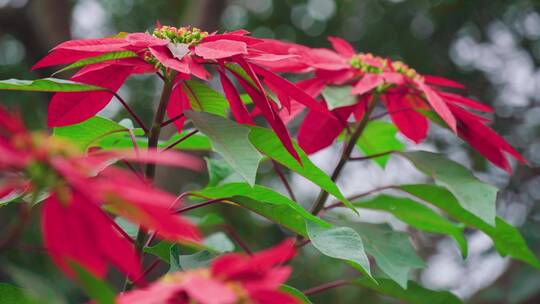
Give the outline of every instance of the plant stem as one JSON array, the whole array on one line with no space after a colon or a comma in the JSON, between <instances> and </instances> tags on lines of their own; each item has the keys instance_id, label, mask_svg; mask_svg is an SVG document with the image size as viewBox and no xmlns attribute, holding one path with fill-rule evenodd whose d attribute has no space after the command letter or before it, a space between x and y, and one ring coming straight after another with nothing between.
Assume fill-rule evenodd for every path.
<instances>
[{"instance_id":1,"label":"plant stem","mask_svg":"<svg viewBox=\"0 0 540 304\"><path fill-rule=\"evenodd\" d=\"M272 161L273 167L275 171L285 187L291 199L296 202L297 201L291 186L290 185L287 180L278 163L273 160Z\"/></svg>"},{"instance_id":2,"label":"plant stem","mask_svg":"<svg viewBox=\"0 0 540 304\"><path fill-rule=\"evenodd\" d=\"M183 136L168 146L163 149L163 151L167 151L173 148L182 142L186 140L200 131L196 130L194 130L189 133Z\"/></svg>"},{"instance_id":3,"label":"plant stem","mask_svg":"<svg viewBox=\"0 0 540 304\"><path fill-rule=\"evenodd\" d=\"M132 117L143 130L147 135L148 131L148 130L142 120L136 113L127 103L119 94L113 91L107 91L116 97L123 106L130 114Z\"/></svg>"},{"instance_id":4,"label":"plant stem","mask_svg":"<svg viewBox=\"0 0 540 304\"><path fill-rule=\"evenodd\" d=\"M338 178L342 171L345 165L350 158L350 156L355 146L356 142L360 137L369 121L369 117L375 107L376 103L375 95L374 98L369 104L365 114L363 118L358 125L351 136L349 141L345 147L341 155L340 159L331 176L331 180L335 182ZM316 215L322 210L327 199L330 194L322 189L318 197L312 206L311 213Z\"/></svg>"},{"instance_id":5,"label":"plant stem","mask_svg":"<svg viewBox=\"0 0 540 304\"><path fill-rule=\"evenodd\" d=\"M253 253L246 244L242 241L240 237L233 227L227 224L224 224L223 227L224 229L229 235L242 249L245 252L249 255L252 255Z\"/></svg>"},{"instance_id":6,"label":"plant stem","mask_svg":"<svg viewBox=\"0 0 540 304\"><path fill-rule=\"evenodd\" d=\"M393 150L389 150L384 152L373 154L361 157L350 157L349 160L352 161L360 161L367 160L383 156L397 152L398 151Z\"/></svg>"},{"instance_id":7,"label":"plant stem","mask_svg":"<svg viewBox=\"0 0 540 304\"><path fill-rule=\"evenodd\" d=\"M331 289L343 286L350 284L350 282L346 280L338 280L317 286L316 286L303 291L303 293L307 296L308 296L322 292Z\"/></svg>"},{"instance_id":8,"label":"plant stem","mask_svg":"<svg viewBox=\"0 0 540 304\"><path fill-rule=\"evenodd\" d=\"M161 130L161 125L164 119L171 92L172 92L174 75L171 77L164 78L164 84L158 106L156 111L154 117L151 129L148 132L149 139L148 140L148 149L151 150L157 148L159 138ZM136 252L141 258L141 265L144 256L142 255L147 236L147 232L143 227L139 227L135 242L135 248ZM145 176L148 180L153 181L155 176L156 166L153 162L146 165ZM124 290L128 290L133 287L133 283L127 277L124 286Z\"/></svg>"},{"instance_id":9,"label":"plant stem","mask_svg":"<svg viewBox=\"0 0 540 304\"><path fill-rule=\"evenodd\" d=\"M181 213L186 212L191 210L196 209L209 205L216 203L218 203L228 199L229 198L216 198L218 199L214 199L210 200L197 204L185 207L174 211L174 213Z\"/></svg>"},{"instance_id":10,"label":"plant stem","mask_svg":"<svg viewBox=\"0 0 540 304\"><path fill-rule=\"evenodd\" d=\"M357 194L347 198L349 200L353 200L361 198L372 194L381 191L389 189L393 189L397 188L397 186L391 185L387 186L384 186L372 189L372 190L363 193ZM323 208L324 211L326 211L343 205L343 202L339 201L337 201Z\"/></svg>"}]
</instances>

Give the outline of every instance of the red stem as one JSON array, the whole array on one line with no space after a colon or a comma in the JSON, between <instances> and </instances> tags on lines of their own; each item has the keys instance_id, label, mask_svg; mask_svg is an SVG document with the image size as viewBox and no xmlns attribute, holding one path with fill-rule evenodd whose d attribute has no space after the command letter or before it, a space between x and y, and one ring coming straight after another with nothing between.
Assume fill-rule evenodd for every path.
<instances>
[{"instance_id":1,"label":"red stem","mask_svg":"<svg viewBox=\"0 0 540 304\"><path fill-rule=\"evenodd\" d=\"M194 130L178 139L178 140L174 142L165 148L164 147L163 151L167 151L173 148L177 145L186 140L197 133L198 133L198 130Z\"/></svg>"},{"instance_id":2,"label":"red stem","mask_svg":"<svg viewBox=\"0 0 540 304\"><path fill-rule=\"evenodd\" d=\"M326 283L303 291L303 293L307 296L308 296L322 292L327 291L327 290L343 286L350 284L350 282L346 280L338 280L332 282Z\"/></svg>"}]
</instances>

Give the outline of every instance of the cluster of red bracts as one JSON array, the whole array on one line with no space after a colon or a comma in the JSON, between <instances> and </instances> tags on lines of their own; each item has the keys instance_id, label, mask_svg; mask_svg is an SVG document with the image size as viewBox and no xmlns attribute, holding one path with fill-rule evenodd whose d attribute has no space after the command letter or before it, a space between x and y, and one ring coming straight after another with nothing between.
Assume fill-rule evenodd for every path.
<instances>
[{"instance_id":1,"label":"cluster of red bracts","mask_svg":"<svg viewBox=\"0 0 540 304\"><path fill-rule=\"evenodd\" d=\"M149 163L158 163L177 166L193 170L201 170L203 165L199 159L186 154L143 151L136 154L131 151L113 151L85 154L61 140L39 133L29 133L18 117L10 114L0 107L0 168L3 174L3 185L0 191L0 198L16 193L22 194L49 191L51 195L43 201L42 219L42 233L45 247L57 265L70 275L74 274L71 262L75 262L99 277L105 277L109 263L115 266L134 280L140 279L142 273L140 259L136 252L132 241L103 209L105 205L108 210L148 229L165 239L176 242L198 242L201 237L196 227L185 219L171 212L175 198L169 194L153 188L130 173L108 166L119 159Z\"/></svg>"},{"instance_id":2,"label":"cluster of red bracts","mask_svg":"<svg viewBox=\"0 0 540 304\"><path fill-rule=\"evenodd\" d=\"M346 128L349 119L352 115L356 121L362 120L370 102L376 102L377 98L383 102L393 122L402 134L416 143L423 141L426 137L429 125L428 118L437 117L434 121L450 129L495 165L509 172L512 170L505 153L509 154L522 163L526 163L525 159L500 136L485 124L490 120L471 111L493 112L491 107L453 92L465 89L462 84L438 76L421 75L403 63L367 54L357 53L351 45L342 39L335 37L328 38L334 49L312 49L298 45L267 40L266 43L271 45L280 54L298 55L302 60L291 58L286 64L275 66L275 70L302 73L313 72L315 77L296 84L314 97L318 97L327 86L351 86L351 95L357 96L357 103L333 109L334 116L321 115L320 111L310 110L302 122L298 136L299 144L308 154L316 152L332 144L341 132ZM303 110L303 105L293 104L295 110L291 112L281 111L281 115L287 121L291 120Z\"/></svg>"},{"instance_id":3,"label":"cluster of red bracts","mask_svg":"<svg viewBox=\"0 0 540 304\"><path fill-rule=\"evenodd\" d=\"M190 271L169 274L145 288L121 294L117 299L117 304L157 303L186 304L190 303L211 304L257 303L272 304L290 304L299 303L298 299L278 289L286 281L292 271L290 267L280 265L295 256L294 240L287 240L276 247L256 253L251 256L234 253L224 255L214 260L208 269L197 269Z\"/></svg>"}]
</instances>

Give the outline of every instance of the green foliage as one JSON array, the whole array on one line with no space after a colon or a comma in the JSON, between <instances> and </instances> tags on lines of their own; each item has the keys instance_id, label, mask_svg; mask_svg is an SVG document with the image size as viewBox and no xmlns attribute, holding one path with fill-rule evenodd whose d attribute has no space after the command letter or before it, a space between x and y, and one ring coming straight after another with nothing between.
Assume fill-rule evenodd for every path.
<instances>
[{"instance_id":1,"label":"green foliage","mask_svg":"<svg viewBox=\"0 0 540 304\"><path fill-rule=\"evenodd\" d=\"M80 83L68 80L53 78L43 78L45 79L29 80L20 80L16 79L0 80L0 90L30 91L49 92L71 92L94 91L102 91L107 89L97 86Z\"/></svg>"},{"instance_id":2,"label":"green foliage","mask_svg":"<svg viewBox=\"0 0 540 304\"><path fill-rule=\"evenodd\" d=\"M396 126L392 123L376 120L367 124L361 136L356 143L356 145L366 156L393 151L402 151L406 146L396 138L397 130ZM391 155L383 155L372 159L372 160L384 169Z\"/></svg>"},{"instance_id":3,"label":"green foliage","mask_svg":"<svg viewBox=\"0 0 540 304\"><path fill-rule=\"evenodd\" d=\"M75 263L69 263L75 271L77 275L79 282L84 290L89 296L92 299L99 304L114 304L115 302L116 292L104 281L94 276L83 268Z\"/></svg>"},{"instance_id":4,"label":"green foliage","mask_svg":"<svg viewBox=\"0 0 540 304\"><path fill-rule=\"evenodd\" d=\"M251 185L254 185L257 171L259 163L262 158L261 154L255 149L248 139L249 129L239 125L229 120L208 113L191 111L185 111L185 115L191 120L198 130L207 135L212 142L213 149L221 155L226 162Z\"/></svg>"},{"instance_id":5,"label":"green foliage","mask_svg":"<svg viewBox=\"0 0 540 304\"><path fill-rule=\"evenodd\" d=\"M285 292L293 296L302 302L299 303L306 304L313 304L307 296L299 290L289 285L283 284L282 286L281 284L280 290Z\"/></svg>"},{"instance_id":6,"label":"green foliage","mask_svg":"<svg viewBox=\"0 0 540 304\"><path fill-rule=\"evenodd\" d=\"M316 248L325 255L333 258L346 261L369 278L375 281L371 274L369 260L365 252L365 247L359 234L351 228L347 227L335 227L325 228L315 223L307 222L307 231L312 244Z\"/></svg>"},{"instance_id":7,"label":"green foliage","mask_svg":"<svg viewBox=\"0 0 540 304\"><path fill-rule=\"evenodd\" d=\"M200 81L192 80L186 80L183 84L184 90L189 99L192 108L197 111L202 112L213 114L224 117L227 117L227 111L229 104L225 97L221 94L210 87L206 84Z\"/></svg>"},{"instance_id":8,"label":"green foliage","mask_svg":"<svg viewBox=\"0 0 540 304\"><path fill-rule=\"evenodd\" d=\"M357 97L351 94L352 86L327 86L321 93L325 100L329 110L331 110L342 107L353 105L357 103Z\"/></svg>"},{"instance_id":9,"label":"green foliage","mask_svg":"<svg viewBox=\"0 0 540 304\"><path fill-rule=\"evenodd\" d=\"M335 183L331 180L329 176L316 166L312 162L298 145L294 143L297 152L301 160L301 165L297 160L293 158L281 143L275 133L268 129L252 126L249 136L249 140L259 151L293 171L301 175L329 193L344 203L348 207L356 212L355 208L343 195Z\"/></svg>"},{"instance_id":10,"label":"green foliage","mask_svg":"<svg viewBox=\"0 0 540 304\"><path fill-rule=\"evenodd\" d=\"M497 189L492 186L477 179L468 169L454 161L450 160L439 154L425 151L416 151L412 152L404 152L400 153L414 164L419 170L432 177L436 183L445 187L455 196L461 206L491 226L495 225Z\"/></svg>"},{"instance_id":11,"label":"green foliage","mask_svg":"<svg viewBox=\"0 0 540 304\"><path fill-rule=\"evenodd\" d=\"M127 129L119 124L109 119L99 116L95 116L85 121L77 124L61 127L54 128L53 131L54 136L68 140L82 150L87 150L92 145L99 145L99 140L107 136L112 137L117 139L126 136L121 132L127 132Z\"/></svg>"},{"instance_id":12,"label":"green foliage","mask_svg":"<svg viewBox=\"0 0 540 304\"><path fill-rule=\"evenodd\" d=\"M427 232L444 234L448 235L454 239L458 245L461 251L463 257L467 257L467 241L463 235L464 229L464 225L451 222L432 209L423 204L408 198L402 198L385 195L380 195L367 201L358 202L354 202L355 207L385 211L391 213L399 219L413 227Z\"/></svg>"},{"instance_id":13,"label":"green foliage","mask_svg":"<svg viewBox=\"0 0 540 304\"><path fill-rule=\"evenodd\" d=\"M306 232L305 225L306 221L312 221L320 225L328 227L329 224L308 212L297 203L269 188L257 185L253 187L245 183L232 183L215 187L207 188L197 192L195 194L211 199L222 198L248 209L276 223L285 227L298 234L305 236Z\"/></svg>"},{"instance_id":14,"label":"green foliage","mask_svg":"<svg viewBox=\"0 0 540 304\"><path fill-rule=\"evenodd\" d=\"M410 304L459 304L463 302L453 294L447 291L437 291L428 289L421 286L417 283L413 281L409 281L406 290L391 280L383 278L376 278L377 284L366 278L362 278L354 281L354 283L377 292L403 301Z\"/></svg>"},{"instance_id":15,"label":"green foliage","mask_svg":"<svg viewBox=\"0 0 540 304\"><path fill-rule=\"evenodd\" d=\"M88 65L102 62L115 60L127 58L137 57L138 56L135 52L129 51L120 51L116 52L112 52L97 56L80 60L73 63L59 70L52 75L58 74L62 72L83 67Z\"/></svg>"},{"instance_id":16,"label":"green foliage","mask_svg":"<svg viewBox=\"0 0 540 304\"><path fill-rule=\"evenodd\" d=\"M34 302L27 298L23 289L9 284L4 283L0 283L0 304L11 304L15 303L26 304L30 304Z\"/></svg>"},{"instance_id":17,"label":"green foliage","mask_svg":"<svg viewBox=\"0 0 540 304\"><path fill-rule=\"evenodd\" d=\"M458 202L455 196L445 188L433 185L404 185L399 187L406 192L415 196L443 210L457 220L482 231L488 235L493 241L496 249L503 257L508 255L514 258L525 262L535 267L540 269L540 265L535 256L528 247L525 241L517 229L509 224L498 216L495 221L495 226L489 225L479 217L463 208Z\"/></svg>"}]
</instances>

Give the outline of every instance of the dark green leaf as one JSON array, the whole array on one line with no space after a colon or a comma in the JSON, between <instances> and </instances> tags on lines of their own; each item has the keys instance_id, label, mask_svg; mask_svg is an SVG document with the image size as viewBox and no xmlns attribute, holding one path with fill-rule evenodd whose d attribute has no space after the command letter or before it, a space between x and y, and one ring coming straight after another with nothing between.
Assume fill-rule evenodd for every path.
<instances>
[{"instance_id":1,"label":"dark green leaf","mask_svg":"<svg viewBox=\"0 0 540 304\"><path fill-rule=\"evenodd\" d=\"M212 142L213 147L233 169L241 175L250 185L254 185L258 166L262 156L253 146L248 139L249 129L243 126L237 124L227 119L207 113L188 110L183 113L191 120L197 129L209 137Z\"/></svg>"},{"instance_id":2,"label":"dark green leaf","mask_svg":"<svg viewBox=\"0 0 540 304\"><path fill-rule=\"evenodd\" d=\"M83 150L85 150L93 144L98 145L100 139L101 139L108 135L114 136L116 138L125 136L125 134L119 134L122 132L127 131L127 129L115 122L106 118L98 116L95 116L85 121L74 125L71 125L52 129L54 136L67 139Z\"/></svg>"},{"instance_id":3,"label":"dark green leaf","mask_svg":"<svg viewBox=\"0 0 540 304\"><path fill-rule=\"evenodd\" d=\"M117 52L112 52L101 55L80 60L73 63L59 70L52 75L55 75L65 71L82 67L92 64L108 61L121 59L135 57L139 56L135 52L129 51L119 51Z\"/></svg>"},{"instance_id":4,"label":"dark green leaf","mask_svg":"<svg viewBox=\"0 0 540 304\"><path fill-rule=\"evenodd\" d=\"M167 241L161 241L156 244L152 246L144 248L144 252L152 254L158 257L164 261L168 263L170 263L170 256L171 248L175 245Z\"/></svg>"},{"instance_id":5,"label":"dark green leaf","mask_svg":"<svg viewBox=\"0 0 540 304\"><path fill-rule=\"evenodd\" d=\"M294 143L296 151L297 151L303 164L298 163L283 146L275 133L268 129L259 127L251 126L251 131L249 135L249 139L257 149L269 157L291 170L296 172L320 187L341 201L347 206L356 212L354 207L343 195L335 183L331 180L329 176L311 162L305 153Z\"/></svg>"},{"instance_id":6,"label":"dark green leaf","mask_svg":"<svg viewBox=\"0 0 540 304\"><path fill-rule=\"evenodd\" d=\"M324 228L316 223L308 222L306 223L309 238L314 247L318 249L323 254L330 257L346 261L361 272L371 279L373 279L370 270L370 264L364 248L363 241L356 231L348 227L329 227Z\"/></svg>"},{"instance_id":7,"label":"dark green leaf","mask_svg":"<svg viewBox=\"0 0 540 304\"><path fill-rule=\"evenodd\" d=\"M97 278L87 271L75 263L70 263L70 266L74 269L76 273L80 283L83 289L89 297L99 304L115 304L115 291L104 281Z\"/></svg>"},{"instance_id":8,"label":"dark green leaf","mask_svg":"<svg viewBox=\"0 0 540 304\"><path fill-rule=\"evenodd\" d=\"M45 79L29 80L20 80L16 79L0 80L0 90L34 91L47 92L71 92L94 91L102 91L107 89L97 86L85 84L67 80L54 78L43 78Z\"/></svg>"},{"instance_id":9,"label":"dark green leaf","mask_svg":"<svg viewBox=\"0 0 540 304\"><path fill-rule=\"evenodd\" d=\"M217 115L224 117L227 117L227 110L229 106L227 99L221 94L202 82L194 80L185 80L183 86L184 84L184 90L188 97L191 105L194 110L201 112L205 112Z\"/></svg>"},{"instance_id":10,"label":"dark green leaf","mask_svg":"<svg viewBox=\"0 0 540 304\"><path fill-rule=\"evenodd\" d=\"M209 177L209 181L207 187L212 187L227 183L236 182L242 182L243 178L230 167L224 160L220 159L219 160L215 159L205 158L207 165L207 169Z\"/></svg>"},{"instance_id":11,"label":"dark green leaf","mask_svg":"<svg viewBox=\"0 0 540 304\"><path fill-rule=\"evenodd\" d=\"M18 287L4 283L0 283L0 304L29 304L34 302L27 298L25 294L24 290Z\"/></svg>"},{"instance_id":12,"label":"dark green leaf","mask_svg":"<svg viewBox=\"0 0 540 304\"><path fill-rule=\"evenodd\" d=\"M433 233L445 234L451 236L460 247L463 257L467 257L467 241L463 235L464 227L448 220L430 208L421 203L415 201L408 198L402 198L385 195L380 195L368 201L356 202L353 203L356 207L377 210L382 210L391 213L399 219L411 226L418 229Z\"/></svg>"},{"instance_id":13,"label":"dark green leaf","mask_svg":"<svg viewBox=\"0 0 540 304\"><path fill-rule=\"evenodd\" d=\"M300 235L306 236L305 222L306 220L315 222L323 226L330 226L326 222L306 211L302 206L283 195L263 186L256 185L252 187L245 183L230 183L218 187L206 188L196 193L209 199L222 198L229 198L228 200L248 209L265 217L272 221L285 227Z\"/></svg>"},{"instance_id":14,"label":"dark green leaf","mask_svg":"<svg viewBox=\"0 0 540 304\"><path fill-rule=\"evenodd\" d=\"M17 285L21 286L28 299L35 300L36 303L59 304L66 304L67 302L63 295L56 290L46 279L36 274L23 269L17 268L11 265L7 265L3 262L3 267Z\"/></svg>"},{"instance_id":15,"label":"dark green leaf","mask_svg":"<svg viewBox=\"0 0 540 304\"><path fill-rule=\"evenodd\" d=\"M390 279L380 278L376 278L378 284L375 284L370 280L366 278L362 278L354 281L354 283L377 292L406 302L410 304L459 304L463 302L460 299L450 292L446 291L436 291L425 288L413 281L408 281L408 287L406 290L401 287Z\"/></svg>"},{"instance_id":16,"label":"dark green leaf","mask_svg":"<svg viewBox=\"0 0 540 304\"><path fill-rule=\"evenodd\" d=\"M445 188L433 185L402 185L401 189L443 210L455 219L480 230L487 234L493 240L496 250L503 256L510 256L516 259L526 262L535 267L540 269L540 265L535 256L528 247L525 241L517 229L509 224L498 216L495 221L495 226L488 225L481 219L472 213L461 207L454 195Z\"/></svg>"},{"instance_id":17,"label":"dark green leaf","mask_svg":"<svg viewBox=\"0 0 540 304\"><path fill-rule=\"evenodd\" d=\"M331 110L342 107L353 105L357 103L357 99L356 96L351 94L352 86L328 86L322 91L322 95L325 100L329 110Z\"/></svg>"},{"instance_id":18,"label":"dark green leaf","mask_svg":"<svg viewBox=\"0 0 540 304\"><path fill-rule=\"evenodd\" d=\"M411 152L401 152L400 154L410 160L419 170L432 177L436 183L445 187L456 197L460 205L466 210L477 216L490 225L495 226L497 188L494 187L477 179L469 170L460 164L446 158L440 154L423 151L415 151Z\"/></svg>"},{"instance_id":19,"label":"dark green leaf","mask_svg":"<svg viewBox=\"0 0 540 304\"><path fill-rule=\"evenodd\" d=\"M423 260L417 255L415 250L411 245L408 233L398 232L393 230L387 225L377 225L361 223L356 223L352 226L362 238L366 252L374 257L377 265L383 272L405 289L407 288L408 274L411 269L420 268L425 266Z\"/></svg>"},{"instance_id":20,"label":"dark green leaf","mask_svg":"<svg viewBox=\"0 0 540 304\"><path fill-rule=\"evenodd\" d=\"M361 149L366 156L392 151L400 151L404 149L405 145L396 138L397 130L394 124L388 122L375 120L369 123L363 131L362 135L356 143L357 147ZM372 159L384 169L391 155L383 155Z\"/></svg>"}]
</instances>

